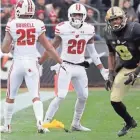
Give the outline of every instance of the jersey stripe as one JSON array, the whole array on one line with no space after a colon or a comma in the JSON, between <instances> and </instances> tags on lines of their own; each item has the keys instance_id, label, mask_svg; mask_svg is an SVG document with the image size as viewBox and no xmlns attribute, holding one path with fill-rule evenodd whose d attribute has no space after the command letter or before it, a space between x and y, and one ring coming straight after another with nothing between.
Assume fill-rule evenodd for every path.
<instances>
[{"instance_id":1,"label":"jersey stripe","mask_svg":"<svg viewBox=\"0 0 140 140\"><path fill-rule=\"evenodd\" d=\"M13 67L14 61L11 67L8 75L8 79L7 90L7 97L10 97L10 79L11 73L13 69Z\"/></svg>"}]
</instances>

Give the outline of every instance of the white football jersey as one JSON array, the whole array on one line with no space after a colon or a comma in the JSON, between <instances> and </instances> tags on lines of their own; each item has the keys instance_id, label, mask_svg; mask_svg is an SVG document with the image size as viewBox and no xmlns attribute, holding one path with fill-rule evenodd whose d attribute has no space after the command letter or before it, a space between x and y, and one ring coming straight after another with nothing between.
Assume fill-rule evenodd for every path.
<instances>
[{"instance_id":1,"label":"white football jersey","mask_svg":"<svg viewBox=\"0 0 140 140\"><path fill-rule=\"evenodd\" d=\"M62 44L61 58L64 60L74 63L80 63L84 61L85 59L84 57L86 45L89 40L93 37L95 33L95 29L92 25L85 22L81 28L77 29L71 26L69 21L65 21L57 25L55 30L55 34L61 37L62 41L62 42L61 46Z\"/></svg>"},{"instance_id":2,"label":"white football jersey","mask_svg":"<svg viewBox=\"0 0 140 140\"><path fill-rule=\"evenodd\" d=\"M46 31L46 30L45 26L43 22L37 19L22 19L18 18L20 19L14 19L7 23L7 25L5 31L8 31L12 37L13 39L13 44L14 48L13 53L13 58L16 59L27 59L25 58L32 59L37 59L38 55L38 52L36 46L38 38L42 33Z\"/></svg>"}]
</instances>

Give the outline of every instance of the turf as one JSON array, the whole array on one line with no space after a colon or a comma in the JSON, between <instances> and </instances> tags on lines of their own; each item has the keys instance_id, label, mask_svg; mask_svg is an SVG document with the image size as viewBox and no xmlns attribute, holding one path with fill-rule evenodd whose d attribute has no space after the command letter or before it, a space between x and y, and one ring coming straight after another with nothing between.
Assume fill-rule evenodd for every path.
<instances>
[{"instance_id":1,"label":"turf","mask_svg":"<svg viewBox=\"0 0 140 140\"><path fill-rule=\"evenodd\" d=\"M140 128L139 126L135 129L131 131L125 136L120 138L116 135L117 131L123 127L123 122L114 112L110 104L109 97L109 93L103 90L104 91L98 90L91 90L89 94L89 96L84 114L82 120L82 124L92 129L92 131L90 132L80 132L66 133L62 130L58 129L51 129L51 132L46 134L38 134L36 131L35 120L33 112L32 107L30 107L21 111L16 113L13 118L12 125L12 131L14 131L10 134L2 134L1 140L6 140L58 140L121 140L127 140L131 139L136 140L140 140ZM76 99L76 95L73 92L68 94L68 95L64 101L61 105L55 117L57 120L61 121L65 124L66 128L69 128L72 120L74 107ZM140 91L131 91L126 97L124 101L127 106L130 113L133 114L134 118L139 122L140 122L140 108L139 110L140 104ZM44 111L46 111L50 101L46 101L45 103L44 101Z\"/></svg>"}]
</instances>

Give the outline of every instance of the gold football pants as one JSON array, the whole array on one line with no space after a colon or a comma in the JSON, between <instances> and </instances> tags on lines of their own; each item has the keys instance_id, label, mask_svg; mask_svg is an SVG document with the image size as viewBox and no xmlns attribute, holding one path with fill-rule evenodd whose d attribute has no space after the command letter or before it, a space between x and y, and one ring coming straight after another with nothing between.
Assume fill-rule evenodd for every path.
<instances>
[{"instance_id":1,"label":"gold football pants","mask_svg":"<svg viewBox=\"0 0 140 140\"><path fill-rule=\"evenodd\" d=\"M123 98L128 91L132 86L131 84L129 85L125 85L124 83L128 78L128 76L124 76L124 74L129 73L135 70L136 69L130 69L122 68L118 74L116 76L112 87L111 92L110 100L115 102L119 102L122 101ZM138 78L137 78L133 86L140 90L140 77Z\"/></svg>"}]
</instances>

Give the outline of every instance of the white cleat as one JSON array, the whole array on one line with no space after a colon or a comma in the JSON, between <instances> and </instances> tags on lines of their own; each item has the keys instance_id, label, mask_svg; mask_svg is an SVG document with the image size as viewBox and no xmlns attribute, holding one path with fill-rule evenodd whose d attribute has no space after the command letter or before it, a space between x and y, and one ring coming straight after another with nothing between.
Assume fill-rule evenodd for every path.
<instances>
[{"instance_id":1,"label":"white cleat","mask_svg":"<svg viewBox=\"0 0 140 140\"><path fill-rule=\"evenodd\" d=\"M47 128L43 128L42 125L41 121L38 121L37 124L38 133L45 133L50 132Z\"/></svg>"},{"instance_id":2,"label":"white cleat","mask_svg":"<svg viewBox=\"0 0 140 140\"><path fill-rule=\"evenodd\" d=\"M81 125L75 126L77 125L72 125L71 130L74 131L91 131L91 129L85 127L80 124Z\"/></svg>"},{"instance_id":3,"label":"white cleat","mask_svg":"<svg viewBox=\"0 0 140 140\"><path fill-rule=\"evenodd\" d=\"M11 129L10 125L6 126L0 126L0 132L3 133L11 133L12 132Z\"/></svg>"}]
</instances>

